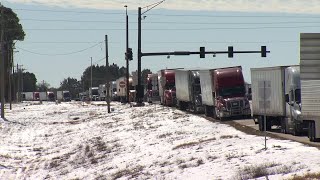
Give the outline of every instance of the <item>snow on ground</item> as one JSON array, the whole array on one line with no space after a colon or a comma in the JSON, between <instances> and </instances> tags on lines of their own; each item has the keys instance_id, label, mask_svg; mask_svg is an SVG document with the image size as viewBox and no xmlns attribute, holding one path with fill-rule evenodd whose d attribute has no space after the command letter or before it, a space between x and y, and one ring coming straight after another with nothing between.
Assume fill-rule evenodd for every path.
<instances>
[{"instance_id":1,"label":"snow on ground","mask_svg":"<svg viewBox=\"0 0 320 180\"><path fill-rule=\"evenodd\" d=\"M104 103L84 104L76 102L56 104L52 103L36 104L31 102L14 105L12 111L7 110L6 117L8 121L0 120L0 179L132 179L245 179L257 177L269 173L268 179L284 179L310 172L320 172L320 152L317 148L309 147L292 141L271 139L267 141L268 149L264 151L264 138L243 133L227 125L209 121L203 118L177 110L157 105L149 105L137 108L112 102L112 114L107 114L107 107Z\"/></svg>"}]
</instances>

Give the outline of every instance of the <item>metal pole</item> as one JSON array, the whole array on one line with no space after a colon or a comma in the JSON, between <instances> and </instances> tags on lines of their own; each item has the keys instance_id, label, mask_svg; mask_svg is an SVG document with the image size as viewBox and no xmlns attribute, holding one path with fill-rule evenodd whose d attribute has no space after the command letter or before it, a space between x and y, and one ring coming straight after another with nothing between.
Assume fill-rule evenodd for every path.
<instances>
[{"instance_id":1,"label":"metal pole","mask_svg":"<svg viewBox=\"0 0 320 180\"><path fill-rule=\"evenodd\" d=\"M139 7L138 10L138 74L137 72L138 80L138 84L136 89L137 91L137 102L138 104L142 103L140 95L144 93L140 92L141 90L141 53L142 55L141 48L141 7Z\"/></svg>"},{"instance_id":2,"label":"metal pole","mask_svg":"<svg viewBox=\"0 0 320 180\"><path fill-rule=\"evenodd\" d=\"M11 83L12 85L11 70L13 62L13 57L12 59L13 53L12 54L13 50L13 47L11 47L10 55L8 52L9 57L8 55L9 58L10 56L10 65L7 67L9 67L8 70L9 79L8 77L9 83L9 92L8 94L10 95L8 95L10 106L10 110L12 110L12 88Z\"/></svg>"},{"instance_id":3,"label":"metal pole","mask_svg":"<svg viewBox=\"0 0 320 180\"><path fill-rule=\"evenodd\" d=\"M264 98L263 96L264 102L264 129L265 143L265 151L267 149L267 145L266 142L267 144L266 131L266 124L267 126L266 119L266 81L264 81L264 92L263 90L264 94Z\"/></svg>"},{"instance_id":4,"label":"metal pole","mask_svg":"<svg viewBox=\"0 0 320 180\"><path fill-rule=\"evenodd\" d=\"M1 61L1 93L1 118L4 118L4 114L5 98L5 88L4 71L4 64L5 66L4 60L5 62L4 53L4 45L3 38L4 34L3 11L3 7L0 3L1 13L1 28L0 41Z\"/></svg>"},{"instance_id":5,"label":"metal pole","mask_svg":"<svg viewBox=\"0 0 320 180\"><path fill-rule=\"evenodd\" d=\"M127 101L129 104L129 60L128 56L129 40L129 27L128 18L127 9L127 5L125 5L126 11L126 57L125 55L126 63L126 89Z\"/></svg>"},{"instance_id":6,"label":"metal pole","mask_svg":"<svg viewBox=\"0 0 320 180\"><path fill-rule=\"evenodd\" d=\"M107 79L106 86L106 97L107 95L106 99L107 97L106 101L107 99L108 113L112 112L110 110L110 91L109 93L110 89L110 79L109 75L110 77L109 67L108 52L108 37L109 36L105 35L105 39L106 51L106 64L107 76L106 81Z\"/></svg>"},{"instance_id":7,"label":"metal pole","mask_svg":"<svg viewBox=\"0 0 320 180\"><path fill-rule=\"evenodd\" d=\"M17 68L16 72L17 76L17 90L16 97L17 95L16 99L17 97L17 102L20 102L19 93L20 95L20 77L19 66L17 63Z\"/></svg>"},{"instance_id":8,"label":"metal pole","mask_svg":"<svg viewBox=\"0 0 320 180\"><path fill-rule=\"evenodd\" d=\"M89 97L91 101L92 99L92 56L91 59L91 77L90 84Z\"/></svg>"}]
</instances>

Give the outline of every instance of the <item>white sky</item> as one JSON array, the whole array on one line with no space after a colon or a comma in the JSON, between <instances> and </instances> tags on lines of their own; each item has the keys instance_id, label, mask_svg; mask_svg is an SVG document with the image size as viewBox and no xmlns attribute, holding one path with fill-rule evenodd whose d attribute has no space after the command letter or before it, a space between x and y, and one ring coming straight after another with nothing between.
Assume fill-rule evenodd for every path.
<instances>
[{"instance_id":1,"label":"white sky","mask_svg":"<svg viewBox=\"0 0 320 180\"><path fill-rule=\"evenodd\" d=\"M105 103L96 103L82 105L76 102L58 104L45 102L41 105L28 103L13 105L13 111L6 110L6 117L11 122L5 122L0 118L0 179L112 179L116 177L123 179L133 178L138 179L229 179L250 178L250 172L244 171L245 166L252 170L256 167L260 167L272 174L268 179L287 179L296 175L320 171L320 153L319 149L291 141L268 138L267 145L268 149L264 151L264 137L248 135L224 124L216 123L194 115L158 105L149 105L139 108L134 108L116 103L112 103L112 113L108 115Z\"/></svg>"},{"instance_id":2,"label":"white sky","mask_svg":"<svg viewBox=\"0 0 320 180\"><path fill-rule=\"evenodd\" d=\"M172 10L204 10L227 11L234 11L257 12L276 12L299 13L313 13L320 14L320 4L318 0L251 0L167 0L159 7ZM108 9L123 9L123 7L126 3L130 9L135 8L139 6L143 7L158 1L142 0L128 0L126 1L120 0L57 0L10 0L11 2L26 3L40 4L45 5L65 7L85 8Z\"/></svg>"}]
</instances>

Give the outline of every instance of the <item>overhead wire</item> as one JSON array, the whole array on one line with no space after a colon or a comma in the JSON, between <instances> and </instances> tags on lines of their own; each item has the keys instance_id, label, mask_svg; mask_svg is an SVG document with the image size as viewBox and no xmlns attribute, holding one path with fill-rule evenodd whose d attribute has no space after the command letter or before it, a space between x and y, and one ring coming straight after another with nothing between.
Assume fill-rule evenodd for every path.
<instances>
[{"instance_id":1,"label":"overhead wire","mask_svg":"<svg viewBox=\"0 0 320 180\"><path fill-rule=\"evenodd\" d=\"M17 47L16 48L23 51L34 54L38 55L47 56L60 56L69 55L76 54L82 52L83 52L90 49L95 47L103 43L101 42L100 42L96 44L87 48L76 51L71 52L67 53L50 54L44 53L40 53L28 50L23 48Z\"/></svg>"}]
</instances>

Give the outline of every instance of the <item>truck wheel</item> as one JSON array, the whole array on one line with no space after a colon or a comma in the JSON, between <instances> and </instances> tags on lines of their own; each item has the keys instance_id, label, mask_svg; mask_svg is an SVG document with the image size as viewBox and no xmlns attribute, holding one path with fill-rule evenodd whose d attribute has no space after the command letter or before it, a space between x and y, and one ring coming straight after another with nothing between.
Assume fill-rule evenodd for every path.
<instances>
[{"instance_id":1,"label":"truck wheel","mask_svg":"<svg viewBox=\"0 0 320 180\"><path fill-rule=\"evenodd\" d=\"M281 120L281 133L287 134L287 128L286 130L287 126L286 128L287 124L287 120L284 118L282 119Z\"/></svg>"},{"instance_id":2,"label":"truck wheel","mask_svg":"<svg viewBox=\"0 0 320 180\"><path fill-rule=\"evenodd\" d=\"M315 123L313 122L309 122L308 135L310 141L313 142L315 141Z\"/></svg>"},{"instance_id":3,"label":"truck wheel","mask_svg":"<svg viewBox=\"0 0 320 180\"><path fill-rule=\"evenodd\" d=\"M266 130L269 131L270 131L272 127L272 123L271 122L273 121L268 120L268 116L266 119L267 123L266 121Z\"/></svg>"},{"instance_id":4,"label":"truck wheel","mask_svg":"<svg viewBox=\"0 0 320 180\"><path fill-rule=\"evenodd\" d=\"M213 118L217 120L218 118L217 112L217 108L215 107L213 111Z\"/></svg>"},{"instance_id":5,"label":"truck wheel","mask_svg":"<svg viewBox=\"0 0 320 180\"><path fill-rule=\"evenodd\" d=\"M264 131L264 123L263 116L258 116L258 120L259 128L260 131Z\"/></svg>"}]
</instances>

